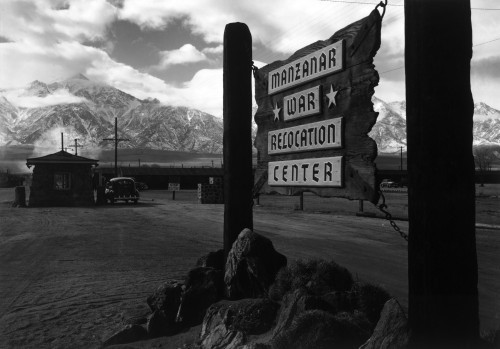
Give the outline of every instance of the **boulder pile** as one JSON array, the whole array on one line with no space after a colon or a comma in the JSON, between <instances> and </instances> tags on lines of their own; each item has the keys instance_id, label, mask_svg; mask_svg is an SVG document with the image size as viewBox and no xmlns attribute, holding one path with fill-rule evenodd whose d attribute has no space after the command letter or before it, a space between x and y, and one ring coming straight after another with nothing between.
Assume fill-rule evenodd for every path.
<instances>
[{"instance_id":1,"label":"boulder pile","mask_svg":"<svg viewBox=\"0 0 500 349\"><path fill-rule=\"evenodd\" d=\"M193 326L202 324L198 341L191 347L198 349L257 349L356 348L404 348L408 340L407 319L399 304L382 289L373 285L354 281L348 270L332 261L315 260L309 261L295 261L287 266L287 258L275 250L271 240L245 228L234 243L225 262L223 250L209 253L198 260L195 267L189 271L184 281L169 281L159 286L147 300L151 312L145 325L137 324L129 325L105 341L102 345L121 344L162 336L171 336Z\"/></svg>"}]
</instances>

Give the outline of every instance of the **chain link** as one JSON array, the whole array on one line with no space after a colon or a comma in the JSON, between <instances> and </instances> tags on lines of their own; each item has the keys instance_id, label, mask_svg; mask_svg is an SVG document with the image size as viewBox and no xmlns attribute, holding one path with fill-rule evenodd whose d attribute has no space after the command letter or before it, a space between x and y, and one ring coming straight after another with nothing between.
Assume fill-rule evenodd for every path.
<instances>
[{"instance_id":1,"label":"chain link","mask_svg":"<svg viewBox=\"0 0 500 349\"><path fill-rule=\"evenodd\" d=\"M385 209L387 209L387 205L385 203L385 197L382 192L383 191L379 190L380 197L382 198L382 202L381 204L377 206L381 212L385 214L385 219L387 219L390 223L390 224L396 232L400 234L401 237L407 241L408 241L408 235L402 231L393 219L391 214Z\"/></svg>"}]
</instances>

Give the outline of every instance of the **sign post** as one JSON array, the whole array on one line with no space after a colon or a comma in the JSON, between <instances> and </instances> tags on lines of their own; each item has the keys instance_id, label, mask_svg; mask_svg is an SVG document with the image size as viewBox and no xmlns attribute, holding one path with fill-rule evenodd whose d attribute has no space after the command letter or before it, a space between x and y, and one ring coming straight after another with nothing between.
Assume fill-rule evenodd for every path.
<instances>
[{"instance_id":1,"label":"sign post","mask_svg":"<svg viewBox=\"0 0 500 349\"><path fill-rule=\"evenodd\" d=\"M248 27L243 23L231 23L226 25L224 34L223 73L223 127L224 189L224 250L226 258L238 234L245 228L253 229L253 215L252 210L253 202L252 191L253 187L252 166L252 141L251 137L252 107L251 79L252 75L252 39Z\"/></svg>"},{"instance_id":2,"label":"sign post","mask_svg":"<svg viewBox=\"0 0 500 349\"><path fill-rule=\"evenodd\" d=\"M380 45L381 17L376 9L371 14L339 31L327 40L317 42L301 49L286 60L272 63L255 72L255 96L258 106L255 118L258 128L255 144L258 150L258 161L255 177L255 191L266 193L275 192L287 195L299 195L306 190L326 197L333 196L377 202L379 198L375 174L376 168L374 161L377 154L376 143L368 135L378 115L373 109L372 97L379 78L372 61Z\"/></svg>"},{"instance_id":3,"label":"sign post","mask_svg":"<svg viewBox=\"0 0 500 349\"><path fill-rule=\"evenodd\" d=\"M168 190L171 191L172 191L172 200L175 200L175 192L180 190L180 183L170 183L169 181L168 186Z\"/></svg>"}]
</instances>

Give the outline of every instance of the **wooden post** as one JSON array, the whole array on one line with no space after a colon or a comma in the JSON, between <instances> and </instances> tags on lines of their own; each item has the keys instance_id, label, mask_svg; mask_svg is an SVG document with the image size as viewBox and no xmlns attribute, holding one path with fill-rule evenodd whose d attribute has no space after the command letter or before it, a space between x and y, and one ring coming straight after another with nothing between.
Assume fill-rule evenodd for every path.
<instances>
[{"instance_id":1,"label":"wooden post","mask_svg":"<svg viewBox=\"0 0 500 349\"><path fill-rule=\"evenodd\" d=\"M305 193L301 192L299 198L299 210L303 211L304 209L304 194Z\"/></svg>"},{"instance_id":2,"label":"wooden post","mask_svg":"<svg viewBox=\"0 0 500 349\"><path fill-rule=\"evenodd\" d=\"M176 201L175 200L175 190L173 190L172 193L172 200Z\"/></svg>"},{"instance_id":3,"label":"wooden post","mask_svg":"<svg viewBox=\"0 0 500 349\"><path fill-rule=\"evenodd\" d=\"M408 247L409 283L409 324L412 335L410 341L413 348L477 348L479 335L476 243L475 238L475 206L474 163L472 147L473 103L470 87L470 61L472 54L472 38L470 0L437 0L431 1L405 0L405 49L408 153L407 160L409 179L409 243Z\"/></svg>"},{"instance_id":4,"label":"wooden post","mask_svg":"<svg viewBox=\"0 0 500 349\"><path fill-rule=\"evenodd\" d=\"M118 140L117 121L117 117L115 117L115 125L114 129L115 135L114 139L115 143L115 162L114 167L115 177L118 177L118 167L117 163L118 155Z\"/></svg>"},{"instance_id":5,"label":"wooden post","mask_svg":"<svg viewBox=\"0 0 500 349\"><path fill-rule=\"evenodd\" d=\"M364 212L364 201L360 199L359 202L359 212Z\"/></svg>"},{"instance_id":6,"label":"wooden post","mask_svg":"<svg viewBox=\"0 0 500 349\"><path fill-rule=\"evenodd\" d=\"M253 229L252 198L253 179L252 170L252 142L251 138L252 106L251 76L252 70L252 39L248 27L243 23L231 23L226 25L224 35L223 72L223 127L224 191L224 251L226 257L238 235L244 228Z\"/></svg>"},{"instance_id":7,"label":"wooden post","mask_svg":"<svg viewBox=\"0 0 500 349\"><path fill-rule=\"evenodd\" d=\"M118 161L117 163L118 155L118 142L121 141L128 141L128 139L119 139L118 136L117 121L117 117L115 117L114 130L114 138L105 138L102 140L110 141L114 141L115 145L114 153L115 153L114 167L115 177L118 177Z\"/></svg>"}]
</instances>

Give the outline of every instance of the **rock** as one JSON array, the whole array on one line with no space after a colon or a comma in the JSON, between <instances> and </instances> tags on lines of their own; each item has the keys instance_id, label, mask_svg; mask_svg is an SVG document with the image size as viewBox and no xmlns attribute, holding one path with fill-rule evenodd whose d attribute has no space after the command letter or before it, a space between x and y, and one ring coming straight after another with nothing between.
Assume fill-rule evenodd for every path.
<instances>
[{"instance_id":1,"label":"rock","mask_svg":"<svg viewBox=\"0 0 500 349\"><path fill-rule=\"evenodd\" d=\"M364 343L359 349L398 349L407 347L409 338L408 325L408 320L403 310L398 302L394 299L391 299L386 302L381 313L380 319L377 324L372 335L365 344Z\"/></svg>"},{"instance_id":2,"label":"rock","mask_svg":"<svg viewBox=\"0 0 500 349\"><path fill-rule=\"evenodd\" d=\"M181 283L177 281L169 281L159 286L152 296L147 297L147 303L153 313L158 310L162 312L165 317L167 322L171 323L175 322L181 300L181 295L183 287Z\"/></svg>"},{"instance_id":3,"label":"rock","mask_svg":"<svg viewBox=\"0 0 500 349\"><path fill-rule=\"evenodd\" d=\"M235 302L231 307L234 312L230 326L234 329L243 332L248 335L255 335L264 333L271 329L275 322L277 312L279 308L279 304L268 299L245 299Z\"/></svg>"},{"instance_id":4,"label":"rock","mask_svg":"<svg viewBox=\"0 0 500 349\"><path fill-rule=\"evenodd\" d=\"M270 330L274 323L279 304L268 299L245 299L237 301L232 301L224 300L212 305L208 310L204 319L200 336L202 348L225 348L224 344L235 346L244 344L248 335L256 335L264 333Z\"/></svg>"},{"instance_id":5,"label":"rock","mask_svg":"<svg viewBox=\"0 0 500 349\"><path fill-rule=\"evenodd\" d=\"M286 294L283 300L283 305L277 320L277 324L273 331L273 338L277 336L286 329L290 327L297 315L305 311L315 309L329 311L331 310L331 306L325 301L319 297L308 295L305 289L298 289L293 292Z\"/></svg>"},{"instance_id":6,"label":"rock","mask_svg":"<svg viewBox=\"0 0 500 349\"><path fill-rule=\"evenodd\" d=\"M281 268L286 266L287 261L286 257L276 251L273 246L272 242L268 239L248 229L244 229L233 244L226 261L224 279L227 297L231 299L252 298L262 297L266 296L270 285L273 283L277 273Z\"/></svg>"},{"instance_id":7,"label":"rock","mask_svg":"<svg viewBox=\"0 0 500 349\"><path fill-rule=\"evenodd\" d=\"M246 339L244 333L236 330L230 325L234 316L234 312L231 306L232 302L228 301L222 301L212 305L207 311L203 321L200 337L200 348L202 349L235 348L245 343Z\"/></svg>"},{"instance_id":8,"label":"rock","mask_svg":"<svg viewBox=\"0 0 500 349\"><path fill-rule=\"evenodd\" d=\"M356 349L366 340L367 336L363 334L364 332L357 328L353 321L346 321L346 318L342 316L338 317L321 310L310 310L302 313L297 316L290 327L282 332L277 336L273 338L271 342L273 349L307 349L311 348L320 349L335 348Z\"/></svg>"},{"instance_id":9,"label":"rock","mask_svg":"<svg viewBox=\"0 0 500 349\"><path fill-rule=\"evenodd\" d=\"M374 329L380 318L381 311L386 303L391 297L385 290L378 286L367 283L356 283L352 289L353 304L355 304L355 308L366 314L372 324L372 328Z\"/></svg>"},{"instance_id":10,"label":"rock","mask_svg":"<svg viewBox=\"0 0 500 349\"><path fill-rule=\"evenodd\" d=\"M346 292L333 291L325 294L320 298L330 305L332 313L336 313L342 311L352 311L354 307L353 308L352 300L348 293Z\"/></svg>"},{"instance_id":11,"label":"rock","mask_svg":"<svg viewBox=\"0 0 500 349\"><path fill-rule=\"evenodd\" d=\"M210 252L206 255L199 258L196 264L197 267L210 267L219 270L224 270L225 263L224 256L224 251L225 250L221 249L215 252Z\"/></svg>"},{"instance_id":12,"label":"rock","mask_svg":"<svg viewBox=\"0 0 500 349\"><path fill-rule=\"evenodd\" d=\"M191 270L188 274L185 284L185 290L181 296L181 303L177 315L176 321L188 326L192 326L201 323L209 306L222 299L224 289L223 284L223 272L214 268L202 267L198 267Z\"/></svg>"},{"instance_id":13,"label":"rock","mask_svg":"<svg viewBox=\"0 0 500 349\"><path fill-rule=\"evenodd\" d=\"M260 299L244 299L237 301L230 301L226 300L213 304L207 311L202 325L200 337L203 343L218 343L222 341L226 342L228 338L233 338L237 333L241 333L245 339L247 335L256 335L264 333L270 330L274 324L279 304L269 299L262 298ZM206 347L211 349L211 346Z\"/></svg>"},{"instance_id":14,"label":"rock","mask_svg":"<svg viewBox=\"0 0 500 349\"><path fill-rule=\"evenodd\" d=\"M176 334L178 332L179 328L178 324L171 318L166 316L164 311L160 310L156 310L148 317L147 322L147 327L148 337L153 338L163 336L168 336Z\"/></svg>"},{"instance_id":15,"label":"rock","mask_svg":"<svg viewBox=\"0 0 500 349\"><path fill-rule=\"evenodd\" d=\"M129 343L141 340L147 338L147 332L145 328L139 325L127 325L125 328L119 331L114 334L109 338L103 342L103 347L118 344L122 344Z\"/></svg>"},{"instance_id":16,"label":"rock","mask_svg":"<svg viewBox=\"0 0 500 349\"><path fill-rule=\"evenodd\" d=\"M293 262L285 268L281 269L276 276L276 280L271 286L269 290L269 297L274 300L281 300L287 293L292 292L297 289L304 288L312 295L321 296L332 291L346 292L351 289L353 282L351 273L345 268L332 261L328 261L317 259L311 260L298 260Z\"/></svg>"}]
</instances>

